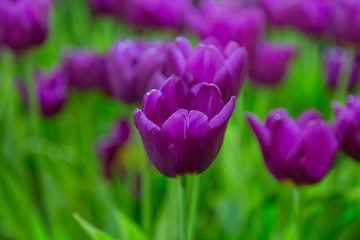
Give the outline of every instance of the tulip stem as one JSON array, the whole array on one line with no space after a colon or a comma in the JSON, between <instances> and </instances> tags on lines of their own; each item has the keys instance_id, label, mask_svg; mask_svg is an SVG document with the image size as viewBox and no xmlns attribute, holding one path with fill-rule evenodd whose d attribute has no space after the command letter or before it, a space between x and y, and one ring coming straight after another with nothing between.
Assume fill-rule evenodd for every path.
<instances>
[{"instance_id":1,"label":"tulip stem","mask_svg":"<svg viewBox=\"0 0 360 240\"><path fill-rule=\"evenodd\" d=\"M145 161L143 162L142 171L142 183L143 193L142 212L142 218L143 226L147 233L150 234L151 213L151 199L150 180L151 182L149 171L149 167L147 163L148 163L146 158L144 158Z\"/></svg>"},{"instance_id":2,"label":"tulip stem","mask_svg":"<svg viewBox=\"0 0 360 240\"><path fill-rule=\"evenodd\" d=\"M185 203L186 205L186 199L185 192L186 194L185 183L185 177L181 177L179 180L179 189L180 205L179 210L180 210L179 214L180 220L179 228L180 226L179 233L179 239L182 240L186 240L186 234L185 219L186 213L185 215L186 208Z\"/></svg>"},{"instance_id":3,"label":"tulip stem","mask_svg":"<svg viewBox=\"0 0 360 240\"><path fill-rule=\"evenodd\" d=\"M296 186L293 190L293 205L294 209L295 225L295 238L296 240L300 240L301 238L301 221L300 210L301 192L299 188L297 187Z\"/></svg>"},{"instance_id":4,"label":"tulip stem","mask_svg":"<svg viewBox=\"0 0 360 240\"><path fill-rule=\"evenodd\" d=\"M189 218L188 225L188 240L192 240L194 236L195 223L197 210L198 206L199 195L200 177L202 175L198 175L193 178L192 190L191 191L191 199L189 208L190 208Z\"/></svg>"}]
</instances>

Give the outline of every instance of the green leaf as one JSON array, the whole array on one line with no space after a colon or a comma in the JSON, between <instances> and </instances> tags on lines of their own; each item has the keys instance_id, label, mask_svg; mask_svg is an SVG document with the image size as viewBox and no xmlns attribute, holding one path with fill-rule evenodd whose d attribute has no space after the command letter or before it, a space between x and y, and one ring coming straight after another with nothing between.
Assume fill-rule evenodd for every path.
<instances>
[{"instance_id":1,"label":"green leaf","mask_svg":"<svg viewBox=\"0 0 360 240\"><path fill-rule=\"evenodd\" d=\"M99 229L95 227L82 218L78 213L74 213L73 216L77 222L78 222L91 238L91 239L98 240L112 240L115 239L111 237Z\"/></svg>"}]
</instances>

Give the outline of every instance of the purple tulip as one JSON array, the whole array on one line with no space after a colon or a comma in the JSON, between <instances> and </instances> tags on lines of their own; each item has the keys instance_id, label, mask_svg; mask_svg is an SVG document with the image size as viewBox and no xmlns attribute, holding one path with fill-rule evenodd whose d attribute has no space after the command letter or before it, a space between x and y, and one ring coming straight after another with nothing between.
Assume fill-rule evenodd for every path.
<instances>
[{"instance_id":1,"label":"purple tulip","mask_svg":"<svg viewBox=\"0 0 360 240\"><path fill-rule=\"evenodd\" d=\"M360 79L360 51L359 51L355 54L354 58L351 71L350 78L349 82L348 89L350 92L354 90L357 86Z\"/></svg>"},{"instance_id":2,"label":"purple tulip","mask_svg":"<svg viewBox=\"0 0 360 240\"><path fill-rule=\"evenodd\" d=\"M292 22L293 17L296 5L296 1L290 0L261 0L261 5L265 12L270 23L271 23L276 26L283 26L290 25Z\"/></svg>"},{"instance_id":3,"label":"purple tulip","mask_svg":"<svg viewBox=\"0 0 360 240\"><path fill-rule=\"evenodd\" d=\"M335 160L338 148L338 142L333 128L326 123L321 117L319 113L313 110L309 110L305 112L299 117L297 121L292 119L287 113L285 109L277 109L269 114L265 124L261 123L257 117L253 114L247 114L247 119L249 123L256 135L263 153L264 160L267 167L272 174L278 181L283 182L291 181L297 185L307 185L319 182L330 170Z\"/></svg>"},{"instance_id":4,"label":"purple tulip","mask_svg":"<svg viewBox=\"0 0 360 240\"><path fill-rule=\"evenodd\" d=\"M265 43L265 42L258 45L254 58L249 70L249 76L251 81L255 83L267 85L275 85L280 83L284 78L286 74L289 67L290 61L295 57L297 53L297 49L295 46L270 43Z\"/></svg>"},{"instance_id":5,"label":"purple tulip","mask_svg":"<svg viewBox=\"0 0 360 240\"><path fill-rule=\"evenodd\" d=\"M109 81L115 97L127 103L133 103L140 102L145 93L153 89L159 88L166 79L164 75L166 70L166 59L165 44L162 42L156 42L134 41L127 40L116 42L114 45L109 56L108 65L109 77Z\"/></svg>"},{"instance_id":6,"label":"purple tulip","mask_svg":"<svg viewBox=\"0 0 360 240\"><path fill-rule=\"evenodd\" d=\"M345 49L341 47L333 47L335 48L331 48L324 52L324 68L328 87L332 90L335 90L338 86L339 80L341 77L342 73L347 65L348 56L347 53L346 49Z\"/></svg>"},{"instance_id":7,"label":"purple tulip","mask_svg":"<svg viewBox=\"0 0 360 240\"><path fill-rule=\"evenodd\" d=\"M191 174L198 174L206 170L211 164L216 157L221 147L228 122L234 110L236 101L235 95L225 106L221 99L221 95L220 91L216 85L207 83L201 83L196 85L190 89L184 80L175 76L171 76L164 84L160 90L153 90L147 93L144 97L142 106L142 110L136 109L134 113L134 122L140 133L146 151L151 161L160 173L168 177L176 177Z\"/></svg>"},{"instance_id":8,"label":"purple tulip","mask_svg":"<svg viewBox=\"0 0 360 240\"><path fill-rule=\"evenodd\" d=\"M2 0L0 6L0 42L18 52L23 51L31 47L42 44L47 39L49 20L48 18L50 5L50 0Z\"/></svg>"},{"instance_id":9,"label":"purple tulip","mask_svg":"<svg viewBox=\"0 0 360 240\"><path fill-rule=\"evenodd\" d=\"M191 6L191 0L174 0L170 1L166 0L129 0L127 6L126 13L126 17L129 22L133 25L140 28L145 27L151 27L170 28L178 30L182 30L184 26L185 14Z\"/></svg>"},{"instance_id":10,"label":"purple tulip","mask_svg":"<svg viewBox=\"0 0 360 240\"><path fill-rule=\"evenodd\" d=\"M107 67L106 69L107 61L107 57L103 55L93 52L89 50L79 50L75 51L67 52L64 57L64 69L68 75L69 85L77 89L82 90L86 90L97 87L100 85L106 89L110 88L106 85L107 83Z\"/></svg>"},{"instance_id":11,"label":"purple tulip","mask_svg":"<svg viewBox=\"0 0 360 240\"><path fill-rule=\"evenodd\" d=\"M294 8L293 15L294 13L293 20L293 25L301 30L306 33L314 35L321 35L328 32L330 29L330 25L332 14L332 6L330 1L318 0L299 0Z\"/></svg>"},{"instance_id":12,"label":"purple tulip","mask_svg":"<svg viewBox=\"0 0 360 240\"><path fill-rule=\"evenodd\" d=\"M92 11L96 14L112 16L117 17L121 17L124 13L125 8L127 3L127 0L89 0Z\"/></svg>"},{"instance_id":13,"label":"purple tulip","mask_svg":"<svg viewBox=\"0 0 360 240\"><path fill-rule=\"evenodd\" d=\"M34 76L35 80L37 95L37 99L39 104L39 108L41 113L44 117L53 117L62 110L66 102L68 91L67 77L65 72L61 68L55 70L48 75L43 75L40 71L36 71ZM20 94L24 104L26 110L28 110L30 102L28 89L26 85L22 80L17 80L17 88Z\"/></svg>"},{"instance_id":14,"label":"purple tulip","mask_svg":"<svg viewBox=\"0 0 360 240\"><path fill-rule=\"evenodd\" d=\"M262 39L265 28L265 18L263 13L260 9L252 7L253 8L245 8L242 6L240 1L229 1L223 2L217 1L207 0L200 3L199 9L194 8L187 15L187 25L202 38L212 36L218 39L224 47L230 41L236 41L240 46L244 46L251 57L258 42Z\"/></svg>"},{"instance_id":15,"label":"purple tulip","mask_svg":"<svg viewBox=\"0 0 360 240\"><path fill-rule=\"evenodd\" d=\"M97 146L97 152L102 161L103 165L104 174L106 178L110 179L112 177L112 173L116 166L116 161L118 158L121 162L121 154L124 147L127 143L129 139L130 135L130 128L129 123L125 120L118 120L114 125L109 136L105 139L98 141Z\"/></svg>"},{"instance_id":16,"label":"purple tulip","mask_svg":"<svg viewBox=\"0 0 360 240\"><path fill-rule=\"evenodd\" d=\"M190 85L203 82L216 84L219 88L222 94L223 100L225 103L229 101L232 96L237 96L239 93L244 80L247 69L247 54L245 49L241 47L235 42L231 41L223 49L219 42L214 38L207 38L193 50L187 39L181 36L176 39L175 44L169 46L168 53L168 67L170 72L185 79Z\"/></svg>"},{"instance_id":17,"label":"purple tulip","mask_svg":"<svg viewBox=\"0 0 360 240\"><path fill-rule=\"evenodd\" d=\"M360 161L360 96L349 96L347 99L347 106L343 106L338 103L335 103L334 106L336 113L336 120L335 127L340 139L342 140L342 147L345 153L357 160Z\"/></svg>"}]
</instances>

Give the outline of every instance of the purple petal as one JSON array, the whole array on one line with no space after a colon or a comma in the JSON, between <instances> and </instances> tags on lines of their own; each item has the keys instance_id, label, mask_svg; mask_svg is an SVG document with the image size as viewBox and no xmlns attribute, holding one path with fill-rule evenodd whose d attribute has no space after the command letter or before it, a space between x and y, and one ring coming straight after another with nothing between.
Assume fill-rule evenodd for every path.
<instances>
[{"instance_id":1,"label":"purple petal","mask_svg":"<svg viewBox=\"0 0 360 240\"><path fill-rule=\"evenodd\" d=\"M170 45L168 51L167 50L168 61L168 65L170 72L178 76L182 77L185 73L187 67L187 63L185 58L183 54L179 49L180 48L176 47L173 43L173 45Z\"/></svg>"},{"instance_id":2,"label":"purple petal","mask_svg":"<svg viewBox=\"0 0 360 240\"><path fill-rule=\"evenodd\" d=\"M270 133L267 127L262 123L260 121L256 115L251 113L247 113L246 116L246 118L248 122L255 134L258 140L264 156L264 160L265 159L269 158L270 150L269 151L270 141Z\"/></svg>"},{"instance_id":3,"label":"purple petal","mask_svg":"<svg viewBox=\"0 0 360 240\"><path fill-rule=\"evenodd\" d=\"M316 110L315 109L311 109L306 111L299 116L297 121L300 127L303 128L307 126L309 124L311 124L311 121L316 120L321 120L322 118L321 114Z\"/></svg>"},{"instance_id":4,"label":"purple petal","mask_svg":"<svg viewBox=\"0 0 360 240\"><path fill-rule=\"evenodd\" d=\"M147 118L156 124L160 127L162 126L162 125L170 115L170 112L168 103L165 97L160 90L153 90L144 95L142 106L142 111L143 111Z\"/></svg>"},{"instance_id":5,"label":"purple petal","mask_svg":"<svg viewBox=\"0 0 360 240\"><path fill-rule=\"evenodd\" d=\"M187 59L189 58L192 51L192 46L188 39L183 36L179 36L175 39L175 43L176 45L182 53L183 56Z\"/></svg>"}]
</instances>

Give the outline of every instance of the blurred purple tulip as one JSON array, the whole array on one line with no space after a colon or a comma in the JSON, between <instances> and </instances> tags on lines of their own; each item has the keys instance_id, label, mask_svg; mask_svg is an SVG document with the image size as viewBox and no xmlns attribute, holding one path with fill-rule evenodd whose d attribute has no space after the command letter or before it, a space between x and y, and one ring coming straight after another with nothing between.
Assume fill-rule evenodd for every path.
<instances>
[{"instance_id":1,"label":"blurred purple tulip","mask_svg":"<svg viewBox=\"0 0 360 240\"><path fill-rule=\"evenodd\" d=\"M77 50L67 52L64 57L63 67L67 74L68 78L69 85L77 89L82 90L86 90L100 86L104 88L105 91L110 91L108 84L107 67L107 57L103 55L93 52L90 50Z\"/></svg>"},{"instance_id":2,"label":"blurred purple tulip","mask_svg":"<svg viewBox=\"0 0 360 240\"><path fill-rule=\"evenodd\" d=\"M43 117L53 117L62 110L66 102L68 93L68 89L67 78L66 73L60 68L55 70L48 75L43 75L38 69L35 73L34 77L36 86L37 98L39 105L39 109ZM20 94L24 104L26 110L28 110L30 102L28 89L26 85L22 80L17 80L17 88Z\"/></svg>"},{"instance_id":3,"label":"blurred purple tulip","mask_svg":"<svg viewBox=\"0 0 360 240\"><path fill-rule=\"evenodd\" d=\"M97 149L98 156L101 158L103 166L104 174L106 178L110 179L115 168L116 161L117 159L121 161L121 153L124 147L127 143L130 137L130 128L129 123L125 120L118 120L114 125L109 135L106 139L99 140L96 145Z\"/></svg>"},{"instance_id":4,"label":"blurred purple tulip","mask_svg":"<svg viewBox=\"0 0 360 240\"><path fill-rule=\"evenodd\" d=\"M160 90L153 90L147 93L144 97L142 106L142 110L136 109L134 113L134 122L141 135L145 149L151 161L160 173L168 177L176 177L191 174L198 174L206 170L211 164L216 157L221 147L228 122L234 110L236 99L234 95L226 105L222 102L220 90L215 84L201 83L196 85L190 89L187 83L182 79L172 75L164 84Z\"/></svg>"},{"instance_id":5,"label":"blurred purple tulip","mask_svg":"<svg viewBox=\"0 0 360 240\"><path fill-rule=\"evenodd\" d=\"M277 109L269 114L265 124L261 123L257 117L253 114L247 114L247 119L257 137L261 147L266 166L272 174L278 181L283 182L291 181L297 185L305 185L314 184L320 181L330 170L336 157L338 149L338 141L333 128L326 123L321 117L319 113L313 110L309 110L305 112L299 117L297 121L292 119L287 113L285 109Z\"/></svg>"},{"instance_id":6,"label":"blurred purple tulip","mask_svg":"<svg viewBox=\"0 0 360 240\"><path fill-rule=\"evenodd\" d=\"M209 0L205 0L200 3L199 8L193 8L187 15L187 25L202 38L212 36L218 39L224 47L230 41L236 41L240 46L244 46L251 57L256 46L263 36L265 28L265 17L262 11L258 8L253 7L249 8L244 8L240 1L228 1L224 2Z\"/></svg>"},{"instance_id":7,"label":"blurred purple tulip","mask_svg":"<svg viewBox=\"0 0 360 240\"><path fill-rule=\"evenodd\" d=\"M334 90L338 87L339 81L339 79L341 79L342 72L344 71L344 67L348 66L347 65L348 57L347 50L341 47L334 47L329 49L324 52L324 68L328 87L332 90Z\"/></svg>"},{"instance_id":8,"label":"blurred purple tulip","mask_svg":"<svg viewBox=\"0 0 360 240\"><path fill-rule=\"evenodd\" d=\"M360 161L360 96L349 96L347 99L347 105L343 106L338 103L333 104L336 114L336 120L335 127L338 134L342 142L342 147L345 153L357 160Z\"/></svg>"},{"instance_id":9,"label":"blurred purple tulip","mask_svg":"<svg viewBox=\"0 0 360 240\"><path fill-rule=\"evenodd\" d=\"M95 14L106 15L116 17L122 17L124 13L126 5L126 4L128 0L89 0L90 6L92 10Z\"/></svg>"},{"instance_id":10,"label":"blurred purple tulip","mask_svg":"<svg viewBox=\"0 0 360 240\"><path fill-rule=\"evenodd\" d=\"M23 51L31 47L42 44L46 39L48 35L49 16L50 0L2 0L0 6L0 42L5 45L18 52Z\"/></svg>"},{"instance_id":11,"label":"blurred purple tulip","mask_svg":"<svg viewBox=\"0 0 360 240\"><path fill-rule=\"evenodd\" d=\"M166 79L164 75L166 70L166 55L165 48L166 44L162 42L154 42L136 41L124 40L115 43L110 53L108 62L109 82L114 96L122 101L126 103L140 103L145 93L150 90L159 88Z\"/></svg>"},{"instance_id":12,"label":"blurred purple tulip","mask_svg":"<svg viewBox=\"0 0 360 240\"><path fill-rule=\"evenodd\" d=\"M175 40L175 44L169 46L168 53L168 67L170 72L185 79L190 85L203 82L216 84L219 88L222 94L223 102L228 102L232 96L237 96L239 93L243 83L247 69L247 54L245 49L241 47L235 42L231 41L223 48L220 43L214 38L207 38L194 49L193 50L188 40L184 37L180 36Z\"/></svg>"},{"instance_id":13,"label":"blurred purple tulip","mask_svg":"<svg viewBox=\"0 0 360 240\"><path fill-rule=\"evenodd\" d=\"M179 31L182 30L185 24L185 14L191 6L191 0L174 0L170 1L166 0L129 0L127 4L127 8L125 14L128 21L133 25L140 28L145 27L151 27L170 28L175 29Z\"/></svg>"},{"instance_id":14,"label":"blurred purple tulip","mask_svg":"<svg viewBox=\"0 0 360 240\"><path fill-rule=\"evenodd\" d=\"M296 1L292 0L261 0L261 5L264 10L269 21L271 23L276 26L282 26L291 25L294 13L296 6Z\"/></svg>"},{"instance_id":15,"label":"blurred purple tulip","mask_svg":"<svg viewBox=\"0 0 360 240\"><path fill-rule=\"evenodd\" d=\"M249 70L249 74L250 80L254 83L266 85L276 85L280 83L284 78L286 74L289 67L290 61L296 56L297 52L297 47L290 45L276 44L263 42L257 46L253 62L252 62Z\"/></svg>"}]
</instances>

